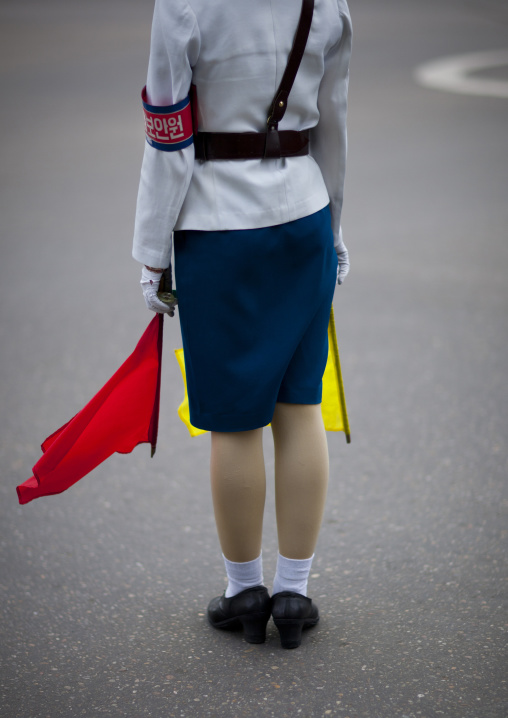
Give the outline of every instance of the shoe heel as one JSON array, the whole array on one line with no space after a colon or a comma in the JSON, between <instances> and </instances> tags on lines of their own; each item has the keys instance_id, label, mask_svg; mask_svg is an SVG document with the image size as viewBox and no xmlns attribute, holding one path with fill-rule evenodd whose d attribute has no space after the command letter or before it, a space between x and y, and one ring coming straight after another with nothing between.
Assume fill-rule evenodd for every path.
<instances>
[{"instance_id":1,"label":"shoe heel","mask_svg":"<svg viewBox=\"0 0 508 718\"><path fill-rule=\"evenodd\" d=\"M293 649L299 647L301 643L304 620L276 620L274 621L280 635L281 644L282 648L289 649Z\"/></svg>"},{"instance_id":2,"label":"shoe heel","mask_svg":"<svg viewBox=\"0 0 508 718\"><path fill-rule=\"evenodd\" d=\"M255 644L264 643L266 638L266 628L269 618L270 617L262 616L244 616L239 618L242 625L244 638L247 642Z\"/></svg>"}]
</instances>

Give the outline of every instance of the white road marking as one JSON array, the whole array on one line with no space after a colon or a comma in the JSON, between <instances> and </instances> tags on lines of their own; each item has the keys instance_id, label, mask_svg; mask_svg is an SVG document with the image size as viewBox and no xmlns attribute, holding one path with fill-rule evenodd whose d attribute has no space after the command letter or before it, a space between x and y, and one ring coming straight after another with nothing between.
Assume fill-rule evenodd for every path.
<instances>
[{"instance_id":1,"label":"white road marking","mask_svg":"<svg viewBox=\"0 0 508 718\"><path fill-rule=\"evenodd\" d=\"M416 68L414 72L414 78L420 84L427 87L463 94L476 95L504 98L508 98L508 80L498 80L480 77L470 77L471 73L481 70L506 66L508 67L508 49L493 51L479 52L443 58L423 64Z\"/></svg>"}]
</instances>

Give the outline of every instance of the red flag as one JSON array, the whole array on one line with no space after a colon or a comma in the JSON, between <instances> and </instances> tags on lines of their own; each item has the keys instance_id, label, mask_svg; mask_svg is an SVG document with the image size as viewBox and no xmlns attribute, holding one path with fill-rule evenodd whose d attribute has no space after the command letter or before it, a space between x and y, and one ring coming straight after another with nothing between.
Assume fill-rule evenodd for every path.
<instances>
[{"instance_id":1,"label":"red flag","mask_svg":"<svg viewBox=\"0 0 508 718\"><path fill-rule=\"evenodd\" d=\"M150 323L133 352L106 384L76 416L45 440L41 448L44 453L33 469L33 477L17 487L19 503L23 505L38 497L62 493L115 452L130 453L139 443L150 442L154 456L157 437L160 393L163 315L158 313Z\"/></svg>"}]
</instances>

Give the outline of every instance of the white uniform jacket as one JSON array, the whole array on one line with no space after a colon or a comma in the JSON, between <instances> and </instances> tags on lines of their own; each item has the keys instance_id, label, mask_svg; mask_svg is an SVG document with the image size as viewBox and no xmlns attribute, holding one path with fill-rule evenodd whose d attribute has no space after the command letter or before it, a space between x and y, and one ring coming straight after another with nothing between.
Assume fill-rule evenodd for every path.
<instances>
[{"instance_id":1,"label":"white uniform jacket","mask_svg":"<svg viewBox=\"0 0 508 718\"><path fill-rule=\"evenodd\" d=\"M346 0L316 0L312 25L305 52L279 130L301 130L312 128L309 156L266 160L194 161L194 145L172 152L158 150L146 143L142 167L136 214L133 255L137 261L153 267L167 267L171 261L172 230L192 229L203 230L246 229L280 224L312 214L330 203L335 243L339 244L346 155L346 117L349 62L351 49L351 22ZM165 106L176 104L188 95L191 83L197 86L199 130L211 132L265 132L267 112L285 69L301 10L300 0L155 0L146 96L150 105Z\"/></svg>"}]
</instances>

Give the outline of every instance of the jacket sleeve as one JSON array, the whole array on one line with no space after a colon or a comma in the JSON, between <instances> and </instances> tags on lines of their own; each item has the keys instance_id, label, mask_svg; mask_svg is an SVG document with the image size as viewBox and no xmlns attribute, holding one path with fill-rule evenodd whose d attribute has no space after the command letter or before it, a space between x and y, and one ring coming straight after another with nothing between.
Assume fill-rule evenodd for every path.
<instances>
[{"instance_id":1,"label":"jacket sleeve","mask_svg":"<svg viewBox=\"0 0 508 718\"><path fill-rule=\"evenodd\" d=\"M170 265L172 248L172 233L190 183L194 162L194 145L175 151L162 151L145 143L136 211L132 256L138 261L149 266L165 268ZM199 54L199 32L195 16L185 0L156 0L153 20L147 83L146 87L148 103L157 106L174 105L187 97L192 79L192 68Z\"/></svg>"},{"instance_id":2,"label":"jacket sleeve","mask_svg":"<svg viewBox=\"0 0 508 718\"><path fill-rule=\"evenodd\" d=\"M352 38L352 30L350 18L346 3L339 0L339 10L342 23L342 31L340 39L332 46L325 57L325 68L318 95L319 123L311 130L310 152L321 170L329 196L335 248L342 244L341 221L347 149L347 132L346 127L349 72Z\"/></svg>"}]
</instances>

